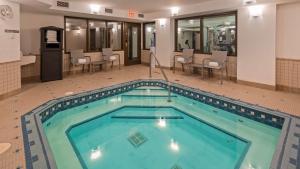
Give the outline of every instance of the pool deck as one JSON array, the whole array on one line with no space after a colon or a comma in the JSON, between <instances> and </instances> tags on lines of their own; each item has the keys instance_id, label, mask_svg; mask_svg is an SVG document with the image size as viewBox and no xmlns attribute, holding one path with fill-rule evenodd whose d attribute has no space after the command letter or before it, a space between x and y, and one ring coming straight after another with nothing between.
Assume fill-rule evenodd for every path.
<instances>
[{"instance_id":1,"label":"pool deck","mask_svg":"<svg viewBox=\"0 0 300 169\"><path fill-rule=\"evenodd\" d=\"M21 123L21 116L49 100L61 97L70 92L77 93L109 86L120 83L138 79L149 79L148 67L140 65L124 67L121 70L115 69L113 71L79 74L66 77L64 80L45 83L36 83L26 84L22 86L22 91L18 94L0 101L0 143L12 143L11 149L0 155L0 169L22 169L26 168L25 161ZM166 72L171 81L195 88L225 96L231 98L247 102L269 108L282 111L294 116L300 116L300 94L296 94L263 89L242 85L230 81L226 81L221 86L218 81L214 79L208 79L202 80L199 75L193 75L176 71L174 75L170 70ZM286 153L289 153L291 158L287 160L289 169L296 169L300 168L300 120L296 118L290 124L295 130L288 135L288 142L293 146L286 149ZM157 69L153 74L153 79L162 79L162 76Z\"/></svg>"}]
</instances>

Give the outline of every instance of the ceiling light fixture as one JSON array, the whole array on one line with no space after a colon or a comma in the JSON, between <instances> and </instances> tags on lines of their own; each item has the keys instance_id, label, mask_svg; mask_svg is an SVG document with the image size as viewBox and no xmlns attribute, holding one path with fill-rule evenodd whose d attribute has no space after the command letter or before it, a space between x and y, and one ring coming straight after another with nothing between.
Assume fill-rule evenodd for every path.
<instances>
[{"instance_id":1,"label":"ceiling light fixture","mask_svg":"<svg viewBox=\"0 0 300 169\"><path fill-rule=\"evenodd\" d=\"M171 7L171 12L172 16L177 16L179 13L179 9L181 8L177 7Z\"/></svg>"}]
</instances>

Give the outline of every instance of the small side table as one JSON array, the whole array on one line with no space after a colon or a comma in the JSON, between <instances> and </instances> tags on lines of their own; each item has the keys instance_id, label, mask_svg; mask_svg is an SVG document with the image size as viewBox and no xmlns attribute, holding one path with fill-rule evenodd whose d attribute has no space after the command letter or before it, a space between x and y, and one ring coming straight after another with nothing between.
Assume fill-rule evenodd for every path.
<instances>
[{"instance_id":1,"label":"small side table","mask_svg":"<svg viewBox=\"0 0 300 169\"><path fill-rule=\"evenodd\" d=\"M98 66L99 66L100 71L102 69L104 64L106 65L106 61L94 61L96 62L91 62L91 72L95 72L95 67Z\"/></svg>"}]
</instances>

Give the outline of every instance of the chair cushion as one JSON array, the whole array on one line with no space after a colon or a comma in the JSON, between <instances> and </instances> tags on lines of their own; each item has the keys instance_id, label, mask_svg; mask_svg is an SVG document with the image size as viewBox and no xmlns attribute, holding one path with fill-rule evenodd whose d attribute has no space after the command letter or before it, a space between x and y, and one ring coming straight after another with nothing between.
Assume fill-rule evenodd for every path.
<instances>
[{"instance_id":1,"label":"chair cushion","mask_svg":"<svg viewBox=\"0 0 300 169\"><path fill-rule=\"evenodd\" d=\"M80 64L84 64L87 63L87 59L81 58L82 59L78 59L78 63Z\"/></svg>"},{"instance_id":2,"label":"chair cushion","mask_svg":"<svg viewBox=\"0 0 300 169\"><path fill-rule=\"evenodd\" d=\"M218 67L219 65L219 63L217 62L210 62L209 61L208 66L213 67Z\"/></svg>"},{"instance_id":3,"label":"chair cushion","mask_svg":"<svg viewBox=\"0 0 300 169\"><path fill-rule=\"evenodd\" d=\"M112 60L116 60L118 58L115 56L110 56L110 58L108 59Z\"/></svg>"},{"instance_id":4,"label":"chair cushion","mask_svg":"<svg viewBox=\"0 0 300 169\"><path fill-rule=\"evenodd\" d=\"M178 57L177 60L179 62L185 63L186 61L185 62L186 59L182 57Z\"/></svg>"}]
</instances>

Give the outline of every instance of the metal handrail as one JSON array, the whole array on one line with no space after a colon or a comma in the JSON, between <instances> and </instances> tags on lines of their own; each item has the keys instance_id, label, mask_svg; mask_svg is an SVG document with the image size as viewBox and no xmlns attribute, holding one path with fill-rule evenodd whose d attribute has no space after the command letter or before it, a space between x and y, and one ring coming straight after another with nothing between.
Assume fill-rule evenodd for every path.
<instances>
[{"instance_id":1,"label":"metal handrail","mask_svg":"<svg viewBox=\"0 0 300 169\"><path fill-rule=\"evenodd\" d=\"M166 101L171 102L171 91L170 84L171 84L167 76L162 68L160 63L155 55L152 51L150 51L150 55L149 70L149 75L151 79L152 75L152 64L151 66L152 59L152 55L155 59L155 60L157 63L159 67L161 72L162 72L164 78L168 85L168 100Z\"/></svg>"}]
</instances>

